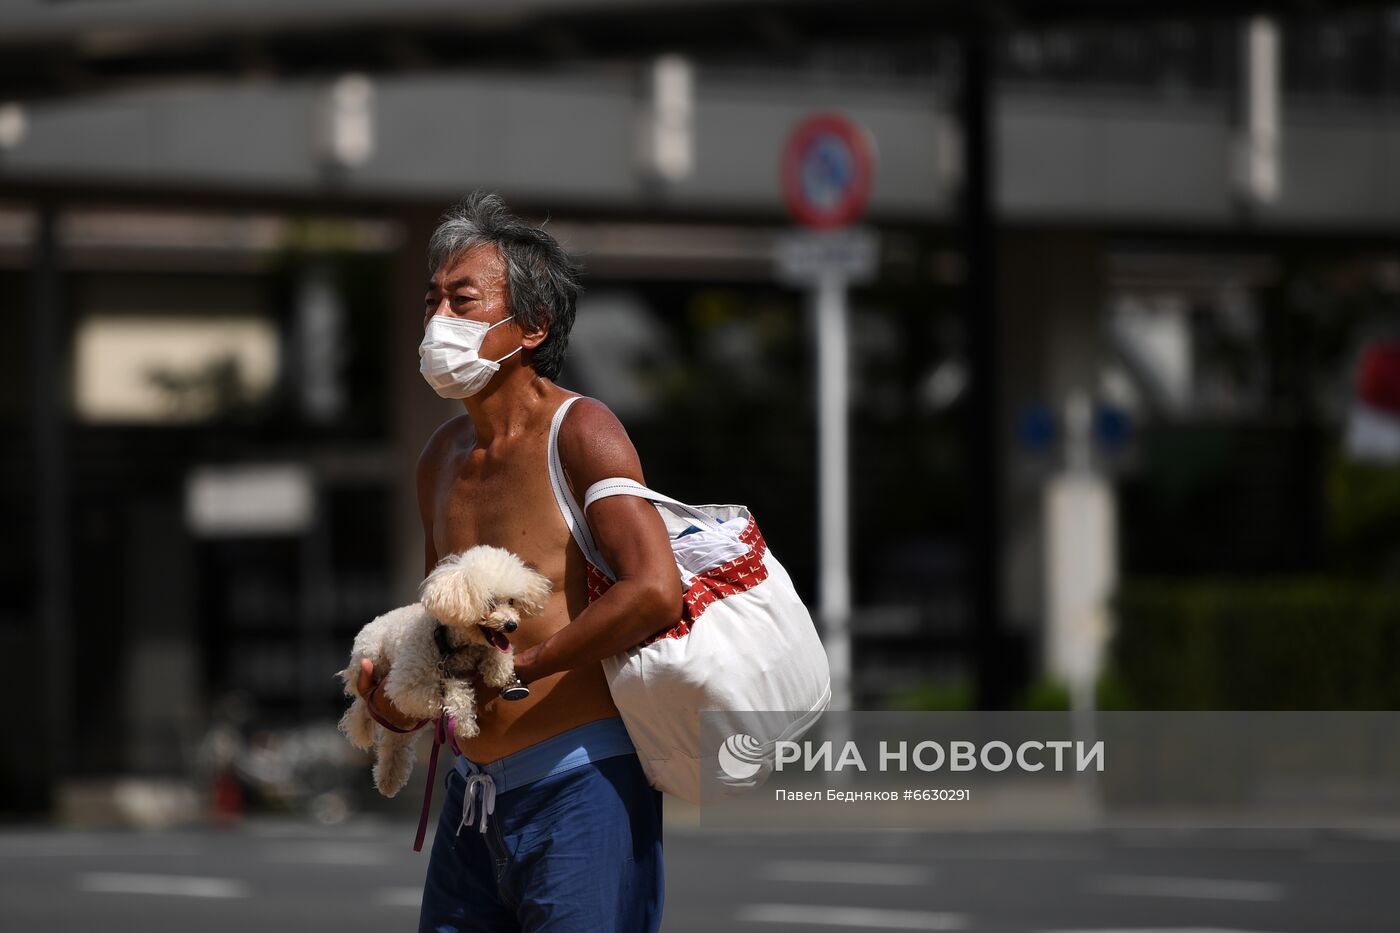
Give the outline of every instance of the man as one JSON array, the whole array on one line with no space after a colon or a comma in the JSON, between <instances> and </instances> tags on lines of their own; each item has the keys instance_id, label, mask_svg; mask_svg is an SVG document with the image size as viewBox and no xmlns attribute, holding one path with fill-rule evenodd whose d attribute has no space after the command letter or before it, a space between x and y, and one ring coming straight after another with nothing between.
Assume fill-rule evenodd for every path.
<instances>
[{"instance_id":1,"label":"man","mask_svg":"<svg viewBox=\"0 0 1400 933\"><path fill-rule=\"evenodd\" d=\"M466 412L444 423L425 445L417 470L418 499L425 536L425 572L442 557L484 543L508 548L551 580L554 590L545 610L510 634L517 674L529 691L525 699L509 700L477 682L479 735L465 743L446 784L448 791L429 860L419 930L648 931L659 928L663 898L660 794L649 786L610 694L600 662L678 621L682 591L663 523L653 506L638 497L618 496L595 502L586 517L600 551L618 580L590 605L586 585L586 563L557 506L546 465L549 428L557 408L576 395L555 385L575 312L577 284L569 259L552 237L510 215L499 196L477 192L446 214L431 240L420 369L441 396L462 399ZM617 417L595 399L578 398L564 415L557 445L570 491L579 503L590 484L615 475L645 482L636 452ZM369 699L380 716L404 728L413 725L377 690ZM363 696L386 674L365 660L357 688Z\"/></svg>"}]
</instances>

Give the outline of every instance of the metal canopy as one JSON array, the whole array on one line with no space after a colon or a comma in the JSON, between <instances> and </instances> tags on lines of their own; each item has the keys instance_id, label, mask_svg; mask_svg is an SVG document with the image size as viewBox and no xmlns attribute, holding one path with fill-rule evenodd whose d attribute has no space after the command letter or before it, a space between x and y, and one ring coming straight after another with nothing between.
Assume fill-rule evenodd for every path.
<instances>
[{"instance_id":1,"label":"metal canopy","mask_svg":"<svg viewBox=\"0 0 1400 933\"><path fill-rule=\"evenodd\" d=\"M1000 28L1068 20L1151 20L1187 16L1227 17L1257 11L1316 13L1319 5L1303 0L1177 0L1168 4L1131 0L860 0L679 0L669 3L631 0L409 0L388 4L373 0L239 0L0 0L0 100L100 92L127 84L194 77L275 79L352 71L417 71L492 66L543 68L590 60L624 59L677 50L718 57L762 55L766 62L805 61L813 45L924 42L941 33L955 33L974 23ZM1343 6L1384 6L1380 3L1353 0Z\"/></svg>"}]
</instances>

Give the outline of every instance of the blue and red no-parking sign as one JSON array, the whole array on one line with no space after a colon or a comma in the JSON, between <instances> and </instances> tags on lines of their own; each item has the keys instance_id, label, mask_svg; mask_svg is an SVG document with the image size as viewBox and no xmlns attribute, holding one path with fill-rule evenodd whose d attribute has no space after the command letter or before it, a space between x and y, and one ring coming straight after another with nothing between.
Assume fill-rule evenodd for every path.
<instances>
[{"instance_id":1,"label":"blue and red no-parking sign","mask_svg":"<svg viewBox=\"0 0 1400 933\"><path fill-rule=\"evenodd\" d=\"M789 211L799 223L814 229L832 229L846 226L859 219L869 198L873 173L873 156L867 134L862 128L840 115L824 113L808 117L793 130L784 148L780 168L782 189Z\"/></svg>"}]
</instances>

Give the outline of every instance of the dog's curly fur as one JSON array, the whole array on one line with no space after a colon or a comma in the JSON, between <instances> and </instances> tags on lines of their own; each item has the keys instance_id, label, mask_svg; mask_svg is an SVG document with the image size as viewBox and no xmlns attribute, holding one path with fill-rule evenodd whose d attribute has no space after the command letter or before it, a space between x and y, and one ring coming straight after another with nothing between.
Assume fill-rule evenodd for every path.
<instances>
[{"instance_id":1,"label":"dog's curly fur","mask_svg":"<svg viewBox=\"0 0 1400 933\"><path fill-rule=\"evenodd\" d=\"M550 582L506 549L483 545L442 559L420 587L420 602L394 609L367 624L355 638L348 667L337 673L353 702L340 721L339 728L358 749L377 749L373 775L378 790L387 797L395 796L411 776L417 742L425 730L404 734L388 731L374 721L357 689L362 658L371 658L376 672L385 671L382 690L400 711L419 720L453 717L457 738L469 739L478 734L475 697L467 677L478 670L489 687L504 687L513 680L513 653L494 646L482 629L492 629L500 639L522 619L542 612L551 591ZM450 654L442 657L434 634L439 620L445 625Z\"/></svg>"}]
</instances>

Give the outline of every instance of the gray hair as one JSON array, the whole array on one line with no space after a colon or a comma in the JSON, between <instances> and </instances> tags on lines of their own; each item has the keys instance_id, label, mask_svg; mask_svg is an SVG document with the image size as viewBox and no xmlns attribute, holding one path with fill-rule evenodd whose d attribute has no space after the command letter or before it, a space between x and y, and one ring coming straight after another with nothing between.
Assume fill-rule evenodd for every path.
<instances>
[{"instance_id":1,"label":"gray hair","mask_svg":"<svg viewBox=\"0 0 1400 933\"><path fill-rule=\"evenodd\" d=\"M495 246L506 267L508 307L523 330L547 329L547 337L531 353L531 363L541 376L556 379L565 358L569 335L574 321L579 290L578 270L556 240L542 229L527 224L510 212L498 194L476 190L444 214L427 247L430 270L434 271L472 247L486 243Z\"/></svg>"}]
</instances>

